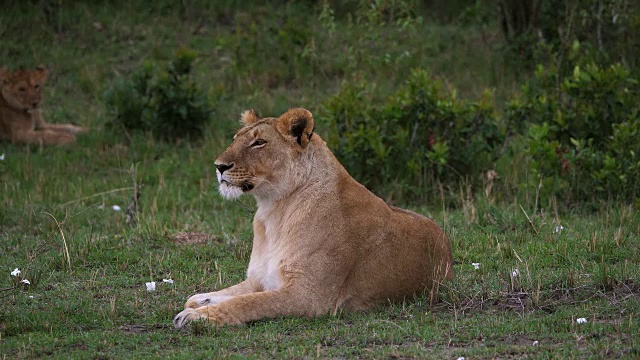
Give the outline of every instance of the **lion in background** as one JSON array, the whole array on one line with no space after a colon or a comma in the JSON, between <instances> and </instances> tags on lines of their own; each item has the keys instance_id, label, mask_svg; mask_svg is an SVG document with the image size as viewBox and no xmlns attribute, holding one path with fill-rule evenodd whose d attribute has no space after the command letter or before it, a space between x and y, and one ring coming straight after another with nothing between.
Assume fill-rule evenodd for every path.
<instances>
[{"instance_id":1,"label":"lion in background","mask_svg":"<svg viewBox=\"0 0 640 360\"><path fill-rule=\"evenodd\" d=\"M75 135L87 129L71 124L51 124L44 121L39 107L42 99L43 87L48 75L46 67L41 66L33 70L19 70L12 73L5 68L0 68L0 141L8 141L14 143L39 144L64 144L76 141Z\"/></svg>"},{"instance_id":2,"label":"lion in background","mask_svg":"<svg viewBox=\"0 0 640 360\"><path fill-rule=\"evenodd\" d=\"M254 240L246 279L238 284L219 291L194 295L188 299L183 310L173 320L175 326L180 329L192 320L205 319L217 325L242 323L268 317L289 316L317 316L336 312L340 309L360 310L391 301L402 301L426 292L436 296L441 281L453 278L451 245L443 230L432 220L414 212L390 206L352 178L338 161L321 138L313 132L314 122L312 115L307 109L290 109L278 118L261 118L253 111L245 111L242 116L243 127L236 133L233 143L215 161L221 194L226 198L236 198L247 192L256 198L258 207L253 222Z\"/></svg>"}]
</instances>

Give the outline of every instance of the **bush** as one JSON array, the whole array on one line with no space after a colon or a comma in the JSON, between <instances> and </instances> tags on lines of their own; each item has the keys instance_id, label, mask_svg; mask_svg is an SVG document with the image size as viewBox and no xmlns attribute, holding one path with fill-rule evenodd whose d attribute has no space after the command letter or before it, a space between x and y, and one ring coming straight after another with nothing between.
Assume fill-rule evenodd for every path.
<instances>
[{"instance_id":1,"label":"bush","mask_svg":"<svg viewBox=\"0 0 640 360\"><path fill-rule=\"evenodd\" d=\"M503 120L496 115L490 93L477 102L462 101L439 80L435 80L422 70L414 70L403 87L387 98L375 96L375 87L367 84L345 84L339 93L325 101L321 118L327 118L330 135L327 139L335 154L353 176L375 192L393 199L420 201L441 197L440 187L449 188L448 195L457 193L461 183L478 193L487 170L496 169L503 180L495 190L510 190L502 186L516 186L517 197L534 189L537 206L554 196L568 204L612 199L637 201L640 191L640 111L640 85L635 74L620 65L601 67L592 64L584 67L576 66L571 76L561 77L554 68L539 67L536 75L508 105ZM505 138L511 139L505 148Z\"/></svg>"},{"instance_id":2,"label":"bush","mask_svg":"<svg viewBox=\"0 0 640 360\"><path fill-rule=\"evenodd\" d=\"M130 79L123 78L116 80L111 88L105 93L105 100L108 112L111 116L111 120L106 126L116 132L151 132L156 139L174 142L180 139L187 139L194 140L202 137L204 128L210 119L210 112L207 98L197 86L191 76L192 65L196 54L186 49L181 49L176 53L176 57L170 62L165 70L159 71L157 66L149 61L137 72L132 75Z\"/></svg>"},{"instance_id":3,"label":"bush","mask_svg":"<svg viewBox=\"0 0 640 360\"><path fill-rule=\"evenodd\" d=\"M580 202L595 198L637 199L639 192L639 156L640 146L637 140L640 117L640 86L637 76L621 65L602 67L592 64L582 68L576 65L571 76L561 77L553 68L547 69L540 66L534 80L523 88L522 94L510 103L506 113L508 128L517 133L526 131L531 173L535 175L534 182L543 181L544 194L557 196L566 200L572 199Z\"/></svg>"},{"instance_id":4,"label":"bush","mask_svg":"<svg viewBox=\"0 0 640 360\"><path fill-rule=\"evenodd\" d=\"M459 181L478 183L481 174L492 167L504 138L503 133L498 126L491 97L487 96L479 102L468 102L457 99L454 94L446 91L444 82L432 78L424 70L415 70L401 89L384 101L380 101L366 91L366 84L356 85L348 84L343 87L342 91L324 103L324 114L330 121L330 127L335 136L328 139L336 155L355 178L378 193L384 193L389 197L401 197L405 199L424 200L438 193L439 185L446 184L456 187ZM378 102L382 102L381 106L372 106Z\"/></svg>"}]
</instances>

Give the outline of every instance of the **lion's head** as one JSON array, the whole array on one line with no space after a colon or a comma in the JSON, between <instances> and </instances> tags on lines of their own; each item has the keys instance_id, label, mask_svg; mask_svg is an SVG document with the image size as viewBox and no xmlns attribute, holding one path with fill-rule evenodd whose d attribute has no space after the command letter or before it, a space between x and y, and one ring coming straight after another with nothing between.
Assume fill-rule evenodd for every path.
<instances>
[{"instance_id":1,"label":"lion's head","mask_svg":"<svg viewBox=\"0 0 640 360\"><path fill-rule=\"evenodd\" d=\"M312 141L314 122L312 115L308 110L299 108L289 110L277 118L270 117L261 119L254 110L245 111L240 118L244 126L235 134L233 143L215 160L220 192L225 198L236 198L249 191L258 198L268 198L283 197L294 189L306 170L301 159L307 147Z\"/></svg>"},{"instance_id":2,"label":"lion's head","mask_svg":"<svg viewBox=\"0 0 640 360\"><path fill-rule=\"evenodd\" d=\"M48 73L45 67L41 66L33 70L19 70L12 73L4 68L0 68L0 81L2 85L1 95L11 108L21 111L26 111L35 109L39 107L41 101L44 82L46 81Z\"/></svg>"}]
</instances>

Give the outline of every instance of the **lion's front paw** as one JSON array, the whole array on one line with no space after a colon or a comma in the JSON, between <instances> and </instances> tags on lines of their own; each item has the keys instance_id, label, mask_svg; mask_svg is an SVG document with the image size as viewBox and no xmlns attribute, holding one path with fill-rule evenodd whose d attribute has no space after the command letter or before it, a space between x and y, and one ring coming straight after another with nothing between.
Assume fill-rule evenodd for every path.
<instances>
[{"instance_id":1,"label":"lion's front paw","mask_svg":"<svg viewBox=\"0 0 640 360\"><path fill-rule=\"evenodd\" d=\"M207 316L199 313L194 309L190 308L184 310L174 317L173 322L174 326L178 329L181 329L191 321L203 318L207 318Z\"/></svg>"},{"instance_id":2,"label":"lion's front paw","mask_svg":"<svg viewBox=\"0 0 640 360\"><path fill-rule=\"evenodd\" d=\"M61 133L57 133L52 137L54 143L57 144L61 145L75 142L76 141L76 137L75 136L71 134Z\"/></svg>"},{"instance_id":3,"label":"lion's front paw","mask_svg":"<svg viewBox=\"0 0 640 360\"><path fill-rule=\"evenodd\" d=\"M185 304L185 308L197 308L203 306L219 304L220 303L233 298L233 296L219 295L214 295L210 293L206 293L202 294L198 294L190 297Z\"/></svg>"}]
</instances>

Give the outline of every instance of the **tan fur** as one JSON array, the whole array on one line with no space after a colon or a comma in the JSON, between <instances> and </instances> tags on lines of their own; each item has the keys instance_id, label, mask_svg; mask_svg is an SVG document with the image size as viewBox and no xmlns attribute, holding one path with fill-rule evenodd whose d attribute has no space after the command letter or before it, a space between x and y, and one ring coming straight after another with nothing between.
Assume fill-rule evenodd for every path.
<instances>
[{"instance_id":1,"label":"tan fur","mask_svg":"<svg viewBox=\"0 0 640 360\"><path fill-rule=\"evenodd\" d=\"M48 75L46 68L40 67L34 70L21 70L11 73L4 68L0 68L0 141L9 141L15 143L48 144L65 144L75 141L75 134L85 131L84 128L70 124L51 124L45 122L39 108L42 98L43 87Z\"/></svg>"},{"instance_id":2,"label":"tan fur","mask_svg":"<svg viewBox=\"0 0 640 360\"><path fill-rule=\"evenodd\" d=\"M184 310L173 319L179 329L192 320L202 318L216 324L238 324L267 317L292 316L315 316L336 312L341 308L359 310L390 301L401 301L425 292L435 295L442 280L453 277L451 247L445 233L434 221L413 212L389 206L350 176L318 135L313 133L313 115L305 109L291 109L278 118L260 119L254 111L242 114L244 127L238 131L232 144L216 161L222 196L233 198L247 192L256 198L258 206L253 225L254 239L246 280L234 286L220 291L195 295L188 299Z\"/></svg>"}]
</instances>

